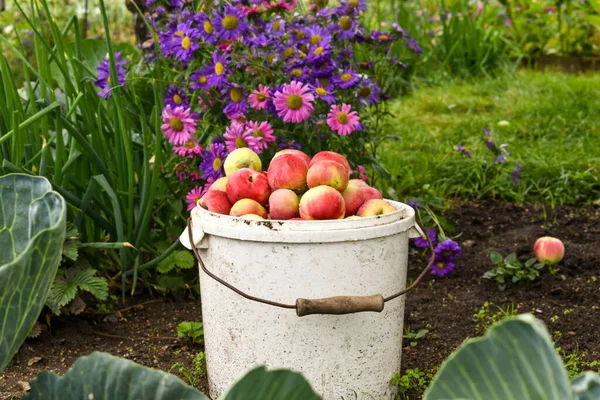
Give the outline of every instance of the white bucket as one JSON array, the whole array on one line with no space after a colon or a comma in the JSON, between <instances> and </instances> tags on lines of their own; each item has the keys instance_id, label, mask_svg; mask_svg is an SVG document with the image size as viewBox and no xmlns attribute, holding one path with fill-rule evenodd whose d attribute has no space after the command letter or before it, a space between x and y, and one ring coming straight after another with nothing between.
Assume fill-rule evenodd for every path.
<instances>
[{"instance_id":1,"label":"white bucket","mask_svg":"<svg viewBox=\"0 0 600 400\"><path fill-rule=\"evenodd\" d=\"M257 221L211 213L199 207L193 209L191 223L194 241L204 263L211 272L245 293L273 301L293 305L298 298L311 299L345 295L354 296L391 295L405 288L409 238L418 236L413 208L401 203L391 202L399 211L379 216L349 220L305 221ZM362 312L344 315L311 315L299 317L294 310L279 308L250 300L241 296L210 277L200 269L201 298L210 395L216 399L250 368L261 365L271 368L288 368L301 372L325 400L353 399L372 398L377 400L394 398L394 391L389 382L393 374L400 370L404 307L404 296L387 302L382 312ZM191 248L187 230L181 236L182 243Z\"/></svg>"}]
</instances>

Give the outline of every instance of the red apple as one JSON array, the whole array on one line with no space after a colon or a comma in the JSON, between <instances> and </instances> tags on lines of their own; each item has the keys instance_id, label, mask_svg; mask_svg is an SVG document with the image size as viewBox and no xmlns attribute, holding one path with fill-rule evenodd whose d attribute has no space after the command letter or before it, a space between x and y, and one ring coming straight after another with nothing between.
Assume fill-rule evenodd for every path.
<instances>
[{"instance_id":1,"label":"red apple","mask_svg":"<svg viewBox=\"0 0 600 400\"><path fill-rule=\"evenodd\" d=\"M309 188L313 188L317 186L324 185L330 186L341 192L345 190L348 184L348 175L345 167L341 164L335 161L329 160L322 160L313 164L308 170L306 178Z\"/></svg>"},{"instance_id":2,"label":"red apple","mask_svg":"<svg viewBox=\"0 0 600 400\"><path fill-rule=\"evenodd\" d=\"M564 258L565 249L562 241L556 238L547 236L537 239L534 245L534 252L535 256L539 262L545 264L550 265L554 265L560 262Z\"/></svg>"},{"instance_id":3,"label":"red apple","mask_svg":"<svg viewBox=\"0 0 600 400\"><path fill-rule=\"evenodd\" d=\"M347 172L347 176L349 176L351 169L349 164L346 158L341 154L329 151L322 151L314 155L309 164L309 167L316 163L320 161L327 160L335 161L341 164L346 168Z\"/></svg>"},{"instance_id":4,"label":"red apple","mask_svg":"<svg viewBox=\"0 0 600 400\"><path fill-rule=\"evenodd\" d=\"M228 198L226 193L222 191L218 190L210 190L205 193L199 201L199 205L203 208L215 213L229 215L232 205Z\"/></svg>"},{"instance_id":5,"label":"red apple","mask_svg":"<svg viewBox=\"0 0 600 400\"><path fill-rule=\"evenodd\" d=\"M364 196L365 202L372 199L383 199L382 195L378 190L374 188L369 186L366 186L361 188Z\"/></svg>"},{"instance_id":6,"label":"red apple","mask_svg":"<svg viewBox=\"0 0 600 400\"><path fill-rule=\"evenodd\" d=\"M276 220L287 220L292 218L299 217L299 199L295 192L288 189L280 189L273 191L269 198L269 210L270 218Z\"/></svg>"},{"instance_id":7,"label":"red apple","mask_svg":"<svg viewBox=\"0 0 600 400\"><path fill-rule=\"evenodd\" d=\"M300 215L303 219L314 220L341 219L344 218L345 208L344 200L340 192L330 186L322 185L310 189L303 195L300 201Z\"/></svg>"},{"instance_id":8,"label":"red apple","mask_svg":"<svg viewBox=\"0 0 600 400\"><path fill-rule=\"evenodd\" d=\"M218 179L210 186L209 191L212 190L218 190L224 192L226 192L226 186L228 179L227 177L222 177Z\"/></svg>"},{"instance_id":9,"label":"red apple","mask_svg":"<svg viewBox=\"0 0 600 400\"><path fill-rule=\"evenodd\" d=\"M354 215L358 210L365 200L365 196L363 192L363 188L355 180L351 180L348 184L346 188L342 193L345 203L346 210L345 215L350 216Z\"/></svg>"},{"instance_id":10,"label":"red apple","mask_svg":"<svg viewBox=\"0 0 600 400\"><path fill-rule=\"evenodd\" d=\"M240 217L249 214L254 214L259 216L266 220L267 216L267 213L264 207L256 201L248 198L244 198L236 202L232 207L230 211L230 215Z\"/></svg>"},{"instance_id":11,"label":"red apple","mask_svg":"<svg viewBox=\"0 0 600 400\"><path fill-rule=\"evenodd\" d=\"M349 183L351 182L362 187L367 187L369 186L364 180L355 178L356 179L351 179L350 178Z\"/></svg>"},{"instance_id":12,"label":"red apple","mask_svg":"<svg viewBox=\"0 0 600 400\"><path fill-rule=\"evenodd\" d=\"M385 214L391 213L397 211L395 207L388 202L384 200L378 199L371 199L366 201L360 208L356 214L360 217L367 217Z\"/></svg>"},{"instance_id":13,"label":"red apple","mask_svg":"<svg viewBox=\"0 0 600 400\"><path fill-rule=\"evenodd\" d=\"M285 154L291 154L296 156L304 160L307 164L307 165L310 163L311 159L308 155L303 152L299 150L293 149L285 149L276 153L273 157L273 159Z\"/></svg>"},{"instance_id":14,"label":"red apple","mask_svg":"<svg viewBox=\"0 0 600 400\"><path fill-rule=\"evenodd\" d=\"M308 164L301 158L292 154L284 154L272 159L267 172L268 182L272 190L285 189L289 189L296 192L300 192L306 189L306 176L308 169Z\"/></svg>"},{"instance_id":15,"label":"red apple","mask_svg":"<svg viewBox=\"0 0 600 400\"><path fill-rule=\"evenodd\" d=\"M243 168L238 170L229 177L226 186L226 193L231 203L234 204L241 199L252 199L263 205L267 204L270 191L268 180L265 174L256 171L249 168Z\"/></svg>"}]
</instances>

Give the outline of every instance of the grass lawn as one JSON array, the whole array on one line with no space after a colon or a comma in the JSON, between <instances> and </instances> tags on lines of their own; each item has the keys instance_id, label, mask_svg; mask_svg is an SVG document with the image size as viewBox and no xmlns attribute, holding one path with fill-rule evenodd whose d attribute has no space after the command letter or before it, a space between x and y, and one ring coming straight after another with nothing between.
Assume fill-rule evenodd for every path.
<instances>
[{"instance_id":1,"label":"grass lawn","mask_svg":"<svg viewBox=\"0 0 600 400\"><path fill-rule=\"evenodd\" d=\"M431 88L423 88L393 104L390 109L396 116L386 134L400 136L399 141L388 141L381 149L381 160L393 175L388 189L400 199L412 197L469 199L485 197L493 197L521 202L541 202L553 206L557 204L600 200L600 74L574 76L557 73L542 73L529 71L492 80L484 79L473 82L450 82ZM503 164L494 163L494 154L488 150L483 128L490 128L492 139L497 145L508 143L508 161ZM517 161L522 164L520 183L516 186L511 175ZM461 143L473 153L471 159L454 148Z\"/></svg>"}]
</instances>

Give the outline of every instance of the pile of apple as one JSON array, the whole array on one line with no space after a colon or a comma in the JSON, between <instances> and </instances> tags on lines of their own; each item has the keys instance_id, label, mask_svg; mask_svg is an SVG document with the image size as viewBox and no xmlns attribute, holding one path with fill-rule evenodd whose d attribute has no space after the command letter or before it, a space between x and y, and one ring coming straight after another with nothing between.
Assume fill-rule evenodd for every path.
<instances>
[{"instance_id":1,"label":"pile of apple","mask_svg":"<svg viewBox=\"0 0 600 400\"><path fill-rule=\"evenodd\" d=\"M241 148L233 151L226 159L224 165L226 176L215 181L203 197L199 200L198 205L212 212L253 219L294 220L322 220L367 217L394 212L396 208L384 200L380 192L359 179L349 179L351 171L349 163L344 156L334 152L325 151L317 153L312 159L302 151L290 149L283 150L275 154L266 172L262 172L262 164L258 155L248 148Z\"/></svg>"}]
</instances>

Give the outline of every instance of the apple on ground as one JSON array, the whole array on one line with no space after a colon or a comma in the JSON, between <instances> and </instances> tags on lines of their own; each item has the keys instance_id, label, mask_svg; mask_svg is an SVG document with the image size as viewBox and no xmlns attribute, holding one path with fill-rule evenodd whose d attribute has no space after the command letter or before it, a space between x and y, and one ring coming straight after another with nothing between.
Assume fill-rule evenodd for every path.
<instances>
[{"instance_id":1,"label":"apple on ground","mask_svg":"<svg viewBox=\"0 0 600 400\"><path fill-rule=\"evenodd\" d=\"M267 172L268 182L272 190L285 189L289 189L298 193L304 191L306 188L306 179L308 168L308 164L301 158L293 154L284 154L272 159Z\"/></svg>"},{"instance_id":2,"label":"apple on ground","mask_svg":"<svg viewBox=\"0 0 600 400\"><path fill-rule=\"evenodd\" d=\"M355 214L358 210L365 200L365 196L363 192L363 187L354 179L350 180L346 188L342 193L345 202L346 212L345 211L346 216L351 216Z\"/></svg>"},{"instance_id":3,"label":"apple on ground","mask_svg":"<svg viewBox=\"0 0 600 400\"><path fill-rule=\"evenodd\" d=\"M222 191L216 190L209 190L201 198L198 203L201 207L215 213L229 215L232 205L228 198L226 193Z\"/></svg>"},{"instance_id":4,"label":"apple on ground","mask_svg":"<svg viewBox=\"0 0 600 400\"><path fill-rule=\"evenodd\" d=\"M285 154L291 154L296 156L304 160L307 164L307 165L310 163L311 159L307 154L299 150L293 149L285 149L276 153L273 157L273 159Z\"/></svg>"},{"instance_id":5,"label":"apple on ground","mask_svg":"<svg viewBox=\"0 0 600 400\"><path fill-rule=\"evenodd\" d=\"M563 259L565 251L564 245L561 240L553 237L546 236L541 238L537 239L534 245L534 253L537 260L542 263L549 265L554 265L558 263Z\"/></svg>"},{"instance_id":6,"label":"apple on ground","mask_svg":"<svg viewBox=\"0 0 600 400\"><path fill-rule=\"evenodd\" d=\"M351 169L349 164L346 158L341 154L329 151L321 151L313 156L309 164L309 167L320 161L327 160L335 161L341 164L345 167L347 172L347 176L349 177Z\"/></svg>"},{"instance_id":7,"label":"apple on ground","mask_svg":"<svg viewBox=\"0 0 600 400\"><path fill-rule=\"evenodd\" d=\"M339 192L343 192L346 188L348 184L348 175L344 166L336 161L324 160L313 164L308 170L306 178L309 189L317 186L324 185L330 186L339 191Z\"/></svg>"},{"instance_id":8,"label":"apple on ground","mask_svg":"<svg viewBox=\"0 0 600 400\"><path fill-rule=\"evenodd\" d=\"M270 189L268 180L264 173L258 172L249 168L242 168L231 175L228 179L226 186L226 192L229 199L232 204L235 204L237 201L245 198L254 200L263 205L267 204L271 190Z\"/></svg>"},{"instance_id":9,"label":"apple on ground","mask_svg":"<svg viewBox=\"0 0 600 400\"><path fill-rule=\"evenodd\" d=\"M309 189L303 196L300 201L300 215L303 219L312 220L317 220L340 219L344 218L345 212L345 206L343 197L339 191L329 186L323 185Z\"/></svg>"},{"instance_id":10,"label":"apple on ground","mask_svg":"<svg viewBox=\"0 0 600 400\"><path fill-rule=\"evenodd\" d=\"M232 207L230 211L230 215L239 217L250 214L254 214L261 217L266 220L267 216L267 213L264 207L256 201L248 198L244 198L236 202Z\"/></svg>"},{"instance_id":11,"label":"apple on ground","mask_svg":"<svg viewBox=\"0 0 600 400\"><path fill-rule=\"evenodd\" d=\"M279 189L272 192L269 198L269 210L270 218L274 220L286 220L299 217L299 199L295 192L288 189Z\"/></svg>"},{"instance_id":12,"label":"apple on ground","mask_svg":"<svg viewBox=\"0 0 600 400\"><path fill-rule=\"evenodd\" d=\"M259 157L255 152L248 148L239 148L232 151L226 158L224 164L224 168L226 176L228 177L232 175L240 169L245 168L249 168L258 171L262 171L262 165L261 161Z\"/></svg>"},{"instance_id":13,"label":"apple on ground","mask_svg":"<svg viewBox=\"0 0 600 400\"><path fill-rule=\"evenodd\" d=\"M372 199L378 199L383 200L383 197L381 193L376 189L372 187L368 186L364 186L363 188L362 186L362 192L364 196L364 200L365 202Z\"/></svg>"},{"instance_id":14,"label":"apple on ground","mask_svg":"<svg viewBox=\"0 0 600 400\"><path fill-rule=\"evenodd\" d=\"M224 192L226 192L226 186L228 179L227 177L222 177L218 179L210 186L209 191L212 190L216 190Z\"/></svg>"},{"instance_id":15,"label":"apple on ground","mask_svg":"<svg viewBox=\"0 0 600 400\"><path fill-rule=\"evenodd\" d=\"M391 213L397 211L395 207L388 202L384 200L378 199L371 199L366 201L360 208L357 213L358 216L363 217L367 217L374 216Z\"/></svg>"}]
</instances>

